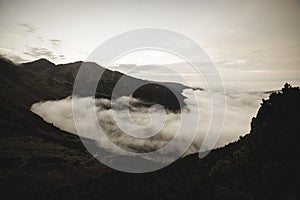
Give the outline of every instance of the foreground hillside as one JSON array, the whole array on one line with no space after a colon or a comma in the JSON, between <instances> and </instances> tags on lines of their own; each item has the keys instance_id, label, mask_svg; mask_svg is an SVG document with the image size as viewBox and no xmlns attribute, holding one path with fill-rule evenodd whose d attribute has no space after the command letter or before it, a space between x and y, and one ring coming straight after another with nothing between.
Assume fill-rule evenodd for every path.
<instances>
[{"instance_id":1,"label":"foreground hillside","mask_svg":"<svg viewBox=\"0 0 300 200\"><path fill-rule=\"evenodd\" d=\"M29 110L32 103L42 100L63 98L71 94L72 83L76 73L76 63L61 66L57 66L45 60L41 60L18 67L9 61L1 60L0 65L0 142L1 146L0 153L0 185L1 199L29 198L66 199L197 199L299 199L299 189L300 184L299 169L299 160L300 100L300 90L287 85L278 93L271 94L269 100L264 100L256 117L252 119L250 133L238 141L213 151L203 159L199 159L197 155L192 155L177 161L168 167L152 173L142 174L129 174L115 171L104 166L92 157L85 149L78 137L58 129L51 124L45 122ZM105 82L108 86L103 89L99 88L99 95L109 95L109 89L117 79L107 78ZM146 89L139 97L144 98L153 91ZM109 72L107 77L116 77Z\"/></svg>"},{"instance_id":2,"label":"foreground hillside","mask_svg":"<svg viewBox=\"0 0 300 200\"><path fill-rule=\"evenodd\" d=\"M300 120L299 116L300 110L300 92L299 88L293 88L289 85L285 85L281 92L271 94L269 100L264 100L256 117L252 119L251 126L251 132L239 140L224 147L213 151L203 159L199 159L197 155L192 155L178 161L166 168L153 173L143 174L129 174L113 171L107 173L84 185L66 188L57 193L59 194L64 193L68 197L76 195L76 197L91 197L96 198L100 197L118 199L237 199L299 199L300 196L299 189L300 184L299 167L299 140Z\"/></svg>"}]
</instances>

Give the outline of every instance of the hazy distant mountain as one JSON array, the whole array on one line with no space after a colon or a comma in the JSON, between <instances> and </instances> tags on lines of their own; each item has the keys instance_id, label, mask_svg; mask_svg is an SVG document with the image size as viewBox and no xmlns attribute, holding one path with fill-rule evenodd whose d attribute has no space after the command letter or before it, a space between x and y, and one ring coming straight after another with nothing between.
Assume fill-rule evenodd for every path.
<instances>
[{"instance_id":1,"label":"hazy distant mountain","mask_svg":"<svg viewBox=\"0 0 300 200\"><path fill-rule=\"evenodd\" d=\"M33 103L43 100L64 98L71 95L74 78L81 62L62 65L56 65L44 59L18 66L9 61L0 59L0 134L1 152L0 157L1 165L0 177L1 199L30 198L65 199L159 199L299 199L299 189L300 184L299 169L299 162L300 98L300 89L286 85L281 92L271 94L269 100L264 100L258 113L251 123L251 132L240 140L224 147L213 151L203 159L199 159L197 155L192 155L178 161L166 168L155 172L143 174L129 174L116 171L104 166L92 157L85 149L78 137L60 130L28 110ZM168 90L152 83L135 94L149 104L157 102L171 109L178 109L178 104ZM97 97L110 98L111 89L122 74L106 70L104 77L97 91ZM179 92L186 87L179 84L169 84ZM144 81L127 77L129 83L133 81Z\"/></svg>"}]
</instances>

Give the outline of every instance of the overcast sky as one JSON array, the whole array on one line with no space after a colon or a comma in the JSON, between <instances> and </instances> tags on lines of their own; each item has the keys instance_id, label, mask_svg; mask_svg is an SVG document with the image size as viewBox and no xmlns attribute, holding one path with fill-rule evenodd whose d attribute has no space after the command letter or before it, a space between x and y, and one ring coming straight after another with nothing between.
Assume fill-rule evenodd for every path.
<instances>
[{"instance_id":1,"label":"overcast sky","mask_svg":"<svg viewBox=\"0 0 300 200\"><path fill-rule=\"evenodd\" d=\"M73 61L83 60L99 45L106 40L117 34L139 28L152 27L170 29L186 35L203 47L220 70L226 72L223 78L231 80L233 76L231 72L235 72L235 78L241 77L240 73L247 72L250 77L275 77L283 81L288 80L298 83L300 71L300 0L225 0L171 1L118 1L84 0L64 0L56 1L28 0L24 1L12 0L0 0L0 53L17 62L29 61L44 57L56 63L65 63ZM140 60L147 59L147 53L144 58L135 60L136 56L122 61L126 63L145 64Z\"/></svg>"}]
</instances>

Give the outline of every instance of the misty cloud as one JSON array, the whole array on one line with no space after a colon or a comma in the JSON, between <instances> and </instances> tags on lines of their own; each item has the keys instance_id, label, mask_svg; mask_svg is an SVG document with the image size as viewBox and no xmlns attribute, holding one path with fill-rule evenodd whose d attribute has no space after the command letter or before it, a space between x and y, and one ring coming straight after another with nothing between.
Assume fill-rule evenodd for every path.
<instances>
[{"instance_id":1,"label":"misty cloud","mask_svg":"<svg viewBox=\"0 0 300 200\"><path fill-rule=\"evenodd\" d=\"M26 59L25 59L18 55L14 53L11 52L13 51L8 49L2 48L0 48L0 57L3 57L13 61L15 63L22 63L30 61Z\"/></svg>"},{"instance_id":2,"label":"misty cloud","mask_svg":"<svg viewBox=\"0 0 300 200\"><path fill-rule=\"evenodd\" d=\"M46 48L40 47L31 47L25 52L24 53L24 54L30 56L34 58L38 58L45 57L49 59L55 59L53 60L62 59L66 58L63 56L65 55L59 55L55 54L51 51Z\"/></svg>"},{"instance_id":3,"label":"misty cloud","mask_svg":"<svg viewBox=\"0 0 300 200\"><path fill-rule=\"evenodd\" d=\"M57 39L50 39L49 41L53 46L57 46L61 45L62 41Z\"/></svg>"},{"instance_id":4,"label":"misty cloud","mask_svg":"<svg viewBox=\"0 0 300 200\"><path fill-rule=\"evenodd\" d=\"M18 25L23 27L24 28L26 32L33 33L37 31L37 29L33 27L33 26L26 23L18 23Z\"/></svg>"},{"instance_id":5,"label":"misty cloud","mask_svg":"<svg viewBox=\"0 0 300 200\"><path fill-rule=\"evenodd\" d=\"M194 120L200 115L200 120L198 125L197 134L194 141L185 155L197 152L201 146L205 135L209 126L211 114L210 95L205 91L198 91L186 90L182 93L188 98L185 101L187 105L180 113L165 112L164 110L158 108L151 111L151 117L162 120L166 118L164 126L159 130L158 123L152 123L146 130L146 135L161 130L154 136L147 138L136 138L131 136L141 134L139 127L146 127L153 119L149 118L149 108L140 106L135 106L135 102L139 102L139 100L129 97L122 97L111 102L106 99L92 99L91 97L77 98L76 101L80 106L79 115L80 119L77 125L81 127L85 130L82 136L96 140L99 146L116 154L122 154L114 149L110 149L110 145L107 144L104 139L95 134L98 128L97 124L91 123L91 117L90 113L94 112L94 105L96 105L96 112L99 124L105 133L114 144L127 151L134 152L150 152L162 148L174 138L181 125L181 115L185 116L188 120ZM230 142L238 139L240 135L249 133L251 118L256 114L262 98L268 95L264 93L234 93L226 95L227 104L225 124L220 138L216 146L220 147ZM72 109L72 99L69 97L61 100L40 102L32 105L31 110L40 116L46 121L53 124L59 128L74 134L78 134L74 123ZM176 143L172 151L176 151L180 149L186 138L189 138L195 128L185 124L184 131L180 133L180 142ZM130 121L125 114L126 109L129 109L131 118L135 124L137 128L132 128ZM129 98L132 103L129 108L124 104ZM131 131L130 136L123 131L124 127ZM196 95L197 102L191 101L191 95ZM116 124L115 119L116 114L121 120ZM168 156L156 161L168 161ZM167 155L173 152L166 152ZM199 112L196 111L198 107Z\"/></svg>"}]
</instances>

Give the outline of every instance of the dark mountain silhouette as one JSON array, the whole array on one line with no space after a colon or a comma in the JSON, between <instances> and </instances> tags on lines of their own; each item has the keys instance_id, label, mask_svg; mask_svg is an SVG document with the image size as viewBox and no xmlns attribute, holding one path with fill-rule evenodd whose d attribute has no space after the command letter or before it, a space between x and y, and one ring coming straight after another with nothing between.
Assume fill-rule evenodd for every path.
<instances>
[{"instance_id":1,"label":"dark mountain silhouette","mask_svg":"<svg viewBox=\"0 0 300 200\"><path fill-rule=\"evenodd\" d=\"M117 199L221 199L299 199L299 187L300 183L299 170L299 140L300 118L299 120L300 102L300 91L298 87L294 88L287 84L283 88L280 92L270 94L269 100L264 100L256 117L252 119L250 133L239 140L224 147L214 150L203 159L199 159L197 155L191 155L174 163L168 167L156 172L145 174L129 174L113 171L109 172L104 175L99 177L87 184L80 186L81 190L77 192L78 197L101 197ZM70 187L65 194L72 194L79 187Z\"/></svg>"},{"instance_id":2,"label":"dark mountain silhouette","mask_svg":"<svg viewBox=\"0 0 300 200\"><path fill-rule=\"evenodd\" d=\"M286 84L281 92L271 93L269 100L264 100L256 117L252 119L250 133L239 140L224 147L214 150L203 159L199 159L197 154L191 155L177 161L164 169L155 172L143 174L131 174L119 172L102 165L87 152L78 137L60 130L28 110L32 104L41 100L58 99L71 95L73 81L81 62L62 65L56 65L44 59L21 65L16 65L4 59L0 59L0 133L1 152L0 157L1 164L0 177L1 199L41 199L145 199L299 199L299 160L300 100L300 90ZM149 84L135 95L142 99L150 105L156 102L163 104L173 104L168 109L177 109L178 105L164 88L157 88L154 82ZM97 91L97 97L111 98L110 89L121 74L117 72L107 71L100 88ZM177 84L169 84L179 91L185 87ZM171 98L167 101L160 101L161 94ZM149 94L153 92L159 90L157 99Z\"/></svg>"},{"instance_id":3,"label":"dark mountain silhouette","mask_svg":"<svg viewBox=\"0 0 300 200\"><path fill-rule=\"evenodd\" d=\"M98 84L95 96L98 98L116 98L120 96L128 96L132 94L128 90L135 85L144 85L139 88L133 93L133 97L138 98L144 101L146 105L152 105L158 103L171 110L180 110L180 105L184 106L184 96L181 95L182 90L188 87L175 83L160 83L158 84L154 82L138 79L128 76L116 71L112 71L101 67L95 63L89 62L78 62L66 64L56 65L45 59L41 59L39 60L19 65L14 65L10 62L1 61L1 67L5 70L10 70L12 74L11 75L4 72L5 78L17 82L26 90L31 92L36 97L31 99L35 102L43 100L60 99L72 95L73 86L78 71L81 65L84 65L96 69L103 74ZM114 87L122 76L122 93L118 96L113 96L112 93ZM81 96L88 96L95 95L92 93L86 93ZM34 102L30 102L31 105Z\"/></svg>"}]
</instances>

